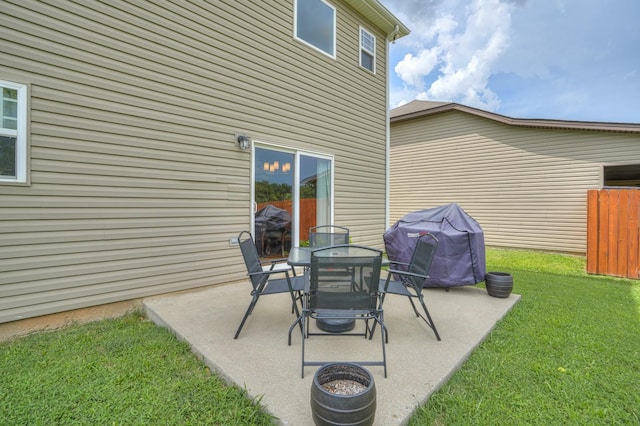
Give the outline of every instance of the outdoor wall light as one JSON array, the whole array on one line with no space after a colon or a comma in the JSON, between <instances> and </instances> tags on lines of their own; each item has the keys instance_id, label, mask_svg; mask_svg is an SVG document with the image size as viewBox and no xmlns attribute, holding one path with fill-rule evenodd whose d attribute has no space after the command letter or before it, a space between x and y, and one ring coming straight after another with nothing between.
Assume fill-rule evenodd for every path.
<instances>
[{"instance_id":1,"label":"outdoor wall light","mask_svg":"<svg viewBox=\"0 0 640 426\"><path fill-rule=\"evenodd\" d=\"M245 150L249 149L251 146L251 139L249 136L245 135L237 135L237 142L240 149Z\"/></svg>"}]
</instances>

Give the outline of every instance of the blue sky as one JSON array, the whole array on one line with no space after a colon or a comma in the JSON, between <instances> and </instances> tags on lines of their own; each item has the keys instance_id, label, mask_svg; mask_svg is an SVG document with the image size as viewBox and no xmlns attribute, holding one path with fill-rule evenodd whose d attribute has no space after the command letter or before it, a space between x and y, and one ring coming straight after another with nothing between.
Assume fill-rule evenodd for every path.
<instances>
[{"instance_id":1,"label":"blue sky","mask_svg":"<svg viewBox=\"0 0 640 426\"><path fill-rule=\"evenodd\" d=\"M640 0L382 0L383 4L411 29L411 34L391 44L391 107L396 107L415 99L456 102L516 118L541 118L569 120L640 123Z\"/></svg>"}]
</instances>

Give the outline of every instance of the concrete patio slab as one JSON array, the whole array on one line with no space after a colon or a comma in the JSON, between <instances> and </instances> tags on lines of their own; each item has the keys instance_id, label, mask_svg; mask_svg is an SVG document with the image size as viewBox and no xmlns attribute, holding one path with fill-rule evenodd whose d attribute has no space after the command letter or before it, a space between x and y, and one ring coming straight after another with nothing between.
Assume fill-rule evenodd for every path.
<instances>
[{"instance_id":1,"label":"concrete patio slab","mask_svg":"<svg viewBox=\"0 0 640 426\"><path fill-rule=\"evenodd\" d=\"M305 367L305 376L301 379L301 336L298 328L294 332L291 346L287 346L287 331L293 319L289 295L272 295L261 298L237 340L232 338L250 300L248 281L191 292L145 299L144 306L151 319L159 325L167 327L191 345L193 351L213 370L217 371L228 381L246 389L251 398L262 398L261 402L269 412L278 417L282 425L313 425L310 407L310 390L316 367ZM468 357L520 298L515 294L503 299L488 296L485 290L473 287L456 287L447 292L442 289L425 289L425 299L443 341L438 342L430 329L415 316L407 298L389 296L385 302L385 322L389 331L389 343L386 347L388 375L385 379L382 366L367 367L373 374L377 392L376 425L401 425L406 423L414 410L428 399ZM382 359L379 328L372 340L351 336L312 337L306 341L307 358L312 360L343 361Z\"/></svg>"}]
</instances>

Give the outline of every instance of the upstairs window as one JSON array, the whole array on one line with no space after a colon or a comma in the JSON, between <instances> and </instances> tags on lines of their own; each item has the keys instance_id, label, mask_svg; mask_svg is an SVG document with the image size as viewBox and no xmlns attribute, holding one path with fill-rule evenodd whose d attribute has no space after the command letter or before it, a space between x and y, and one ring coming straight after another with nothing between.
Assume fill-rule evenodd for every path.
<instances>
[{"instance_id":1,"label":"upstairs window","mask_svg":"<svg viewBox=\"0 0 640 426\"><path fill-rule=\"evenodd\" d=\"M336 9L324 0L296 0L295 5L295 22L294 24L295 38L302 41L318 50L335 59L336 21Z\"/></svg>"},{"instance_id":2,"label":"upstairs window","mask_svg":"<svg viewBox=\"0 0 640 426\"><path fill-rule=\"evenodd\" d=\"M370 72L375 73L375 51L376 41L375 36L370 33L363 28L360 28L360 66L370 71Z\"/></svg>"},{"instance_id":3,"label":"upstairs window","mask_svg":"<svg viewBox=\"0 0 640 426\"><path fill-rule=\"evenodd\" d=\"M26 182L27 172L27 86L4 81L0 81L0 183L7 182Z\"/></svg>"}]
</instances>

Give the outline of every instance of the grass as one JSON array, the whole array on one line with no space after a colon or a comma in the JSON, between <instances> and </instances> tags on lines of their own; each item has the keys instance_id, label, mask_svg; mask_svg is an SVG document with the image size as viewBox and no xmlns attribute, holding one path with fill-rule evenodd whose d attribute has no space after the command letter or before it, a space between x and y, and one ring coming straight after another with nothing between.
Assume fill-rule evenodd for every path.
<instances>
[{"instance_id":1,"label":"grass","mask_svg":"<svg viewBox=\"0 0 640 426\"><path fill-rule=\"evenodd\" d=\"M584 258L550 254L503 250L487 250L488 270L510 272L514 279L514 292L523 295L521 300L463 366L411 419L410 425L592 425L640 424L640 282L584 274ZM188 347L167 331L154 325L138 313L118 319L74 326L54 332L43 332L0 344L0 424L23 425L67 424L264 425L274 421L257 402L250 400L243 389L228 386L193 356Z\"/></svg>"},{"instance_id":2,"label":"grass","mask_svg":"<svg viewBox=\"0 0 640 426\"><path fill-rule=\"evenodd\" d=\"M464 365L411 419L410 425L485 425L489 424L530 425L640 425L640 340L638 333L640 322L640 284L636 281L598 276L588 276L584 271L584 258L550 254L504 250L487 250L487 263L489 270L510 272L514 280L514 292L522 295L522 299Z\"/></svg>"},{"instance_id":3,"label":"grass","mask_svg":"<svg viewBox=\"0 0 640 426\"><path fill-rule=\"evenodd\" d=\"M251 401L244 390L227 386L191 354L187 344L180 342L167 330L157 327L138 313L121 318L76 326L53 332L38 333L0 345L0 425L137 425L146 424L179 425L271 425L271 418L259 407L259 401Z\"/></svg>"}]
</instances>

